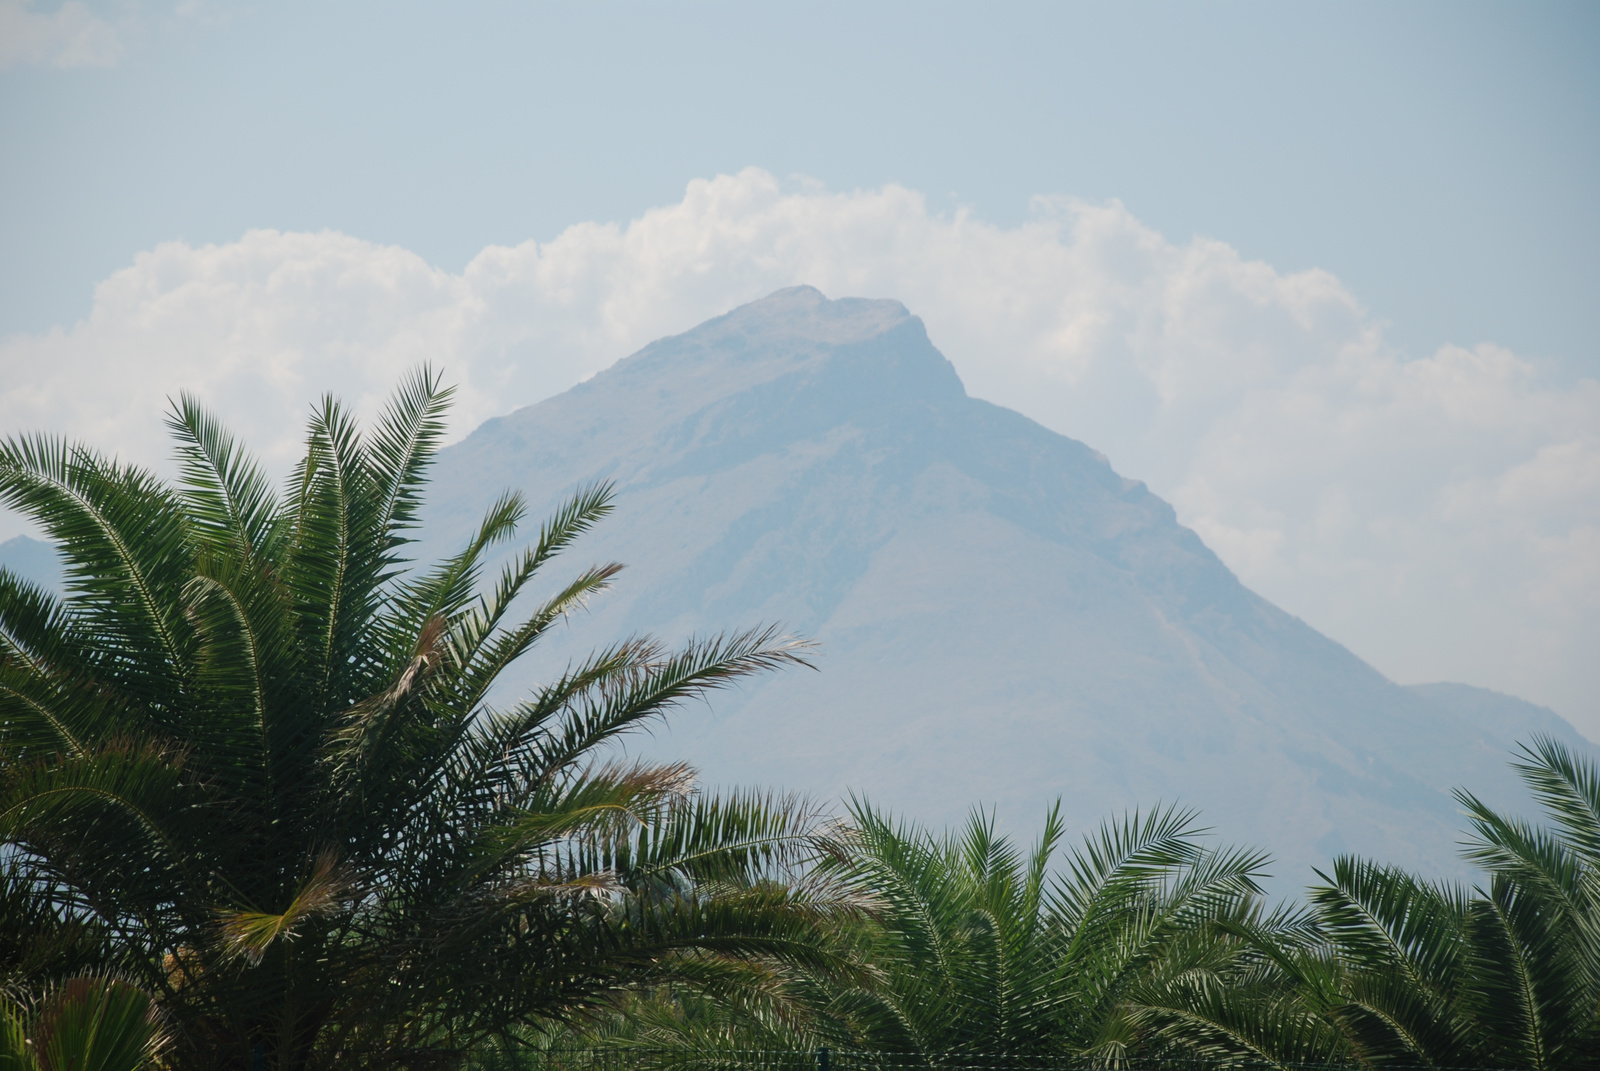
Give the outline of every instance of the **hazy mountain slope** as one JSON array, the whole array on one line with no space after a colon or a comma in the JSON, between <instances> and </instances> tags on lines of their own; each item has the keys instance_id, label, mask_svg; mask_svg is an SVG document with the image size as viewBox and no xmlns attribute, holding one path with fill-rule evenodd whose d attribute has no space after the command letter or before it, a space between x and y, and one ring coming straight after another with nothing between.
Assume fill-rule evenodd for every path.
<instances>
[{"instance_id":1,"label":"hazy mountain slope","mask_svg":"<svg viewBox=\"0 0 1600 1071\"><path fill-rule=\"evenodd\" d=\"M625 632L651 630L670 637L774 620L822 642L818 673L795 672L685 713L647 748L696 761L711 781L773 783L832 795L854 789L933 821L956 821L974 802L999 803L1008 826L1030 828L1058 794L1074 823L1172 798L1201 807L1221 832L1274 848L1296 881L1335 851L1355 850L1457 874L1458 817L1447 790L1465 783L1493 801L1521 799L1504 763L1513 740L1488 718L1465 724L1452 704L1395 686L1343 648L1246 590L1160 498L1118 475L1094 451L1009 411L968 397L917 321L895 302L835 301L805 287L781 292L674 338L661 340L565 394L490 422L442 455L429 524L431 552L463 539L484 505L503 487L521 487L540 511L585 480L614 480L620 509L569 565L611 557L631 564L618 586L526 671L529 676Z\"/></svg>"},{"instance_id":2,"label":"hazy mountain slope","mask_svg":"<svg viewBox=\"0 0 1600 1071\"><path fill-rule=\"evenodd\" d=\"M62 578L59 560L50 544L20 535L0 543L0 566L23 578L53 590L60 589Z\"/></svg>"},{"instance_id":3,"label":"hazy mountain slope","mask_svg":"<svg viewBox=\"0 0 1600 1071\"><path fill-rule=\"evenodd\" d=\"M1568 722L1553 710L1510 695L1459 683L1432 683L1407 686L1407 691L1450 713L1464 731L1476 733L1487 743L1495 744L1508 739L1527 741L1540 734L1554 738L1576 748L1588 749L1594 746Z\"/></svg>"}]
</instances>

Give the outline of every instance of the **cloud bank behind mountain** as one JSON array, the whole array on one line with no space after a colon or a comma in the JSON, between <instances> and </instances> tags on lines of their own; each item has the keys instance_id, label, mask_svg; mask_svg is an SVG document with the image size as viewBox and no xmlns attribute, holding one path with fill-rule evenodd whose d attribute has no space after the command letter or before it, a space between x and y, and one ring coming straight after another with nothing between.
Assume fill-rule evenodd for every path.
<instances>
[{"instance_id":1,"label":"cloud bank behind mountain","mask_svg":"<svg viewBox=\"0 0 1600 1071\"><path fill-rule=\"evenodd\" d=\"M123 52L123 44L115 28L79 0L68 0L52 11L39 11L31 0L0 0L0 70L25 65L66 68L111 66Z\"/></svg>"},{"instance_id":2,"label":"cloud bank behind mountain","mask_svg":"<svg viewBox=\"0 0 1600 1071\"><path fill-rule=\"evenodd\" d=\"M1246 583L1401 681L1452 679L1515 693L1555 708L1593 736L1600 735L1600 668L1590 656L1600 640L1600 382L1558 380L1535 361L1479 340L1447 340L1431 354L1404 354L1385 341L1382 321L1326 271L1283 272L1210 237L1176 241L1145 226L1120 204L1042 198L1024 225L1000 229L959 210L940 214L907 188L834 192L752 170L690 184L683 200L624 223L579 223L549 242L485 248L460 274L436 268L410 252L337 233L251 232L224 246L161 245L102 282L87 321L0 342L0 428L65 432L150 464L166 456L159 416L164 398L186 388L206 398L281 471L298 446L298 422L315 395L332 389L370 412L404 368L433 360L461 385L456 431L563 390L644 344L786 285L809 283L830 294L898 298L917 311L974 396L1010 407L1103 451L1123 474L1146 480Z\"/></svg>"}]
</instances>

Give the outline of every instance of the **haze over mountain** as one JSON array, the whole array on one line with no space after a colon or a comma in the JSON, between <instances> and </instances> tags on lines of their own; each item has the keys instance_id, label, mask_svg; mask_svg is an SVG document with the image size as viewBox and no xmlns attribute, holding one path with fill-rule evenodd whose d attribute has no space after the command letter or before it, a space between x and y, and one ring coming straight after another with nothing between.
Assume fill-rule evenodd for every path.
<instances>
[{"instance_id":1,"label":"haze over mountain","mask_svg":"<svg viewBox=\"0 0 1600 1071\"><path fill-rule=\"evenodd\" d=\"M695 763L709 782L775 785L836 797L851 790L935 824L959 821L973 804L996 805L1007 828L1030 832L1057 796L1072 826L1165 800L1198 807L1221 835L1272 849L1286 890L1339 851L1357 851L1443 874L1462 874L1453 788L1463 784L1497 805L1526 800L1506 766L1515 741L1541 732L1590 746L1553 711L1467 685L1397 686L1336 643L1250 592L1145 485L1120 477L1097 452L1008 410L970 397L915 317L896 301L837 300L804 286L782 291L643 350L563 394L489 422L440 456L427 512L426 554L453 550L503 488L522 488L532 507L528 530L576 486L604 478L617 486L617 513L552 569L552 584L593 560L628 562L618 584L507 680L511 690L616 637L646 630L670 639L772 621L819 642L817 670L771 677L678 714L669 729L635 747ZM53 586L60 576L49 547L21 536L0 546L0 563Z\"/></svg>"},{"instance_id":2,"label":"haze over mountain","mask_svg":"<svg viewBox=\"0 0 1600 1071\"><path fill-rule=\"evenodd\" d=\"M0 542L0 566L32 582L53 590L60 590L62 577L59 561L50 544L22 535Z\"/></svg>"},{"instance_id":3,"label":"haze over mountain","mask_svg":"<svg viewBox=\"0 0 1600 1071\"><path fill-rule=\"evenodd\" d=\"M786 290L644 349L565 393L490 422L442 454L427 523L432 554L463 541L481 511L503 487L522 488L537 516L583 482L608 479L618 487L618 510L566 564L614 558L630 565L616 586L524 671L523 681L620 634L649 630L671 639L772 620L821 643L816 673L790 672L684 712L645 748L694 761L710 782L773 784L833 796L852 790L935 823L958 821L974 803L997 805L1008 827L1030 830L1057 796L1075 826L1164 799L1199 807L1221 834L1273 849L1292 883L1346 849L1458 875L1459 818L1449 790L1461 784L1501 804L1524 799L1506 765L1515 740L1540 730L1587 747L1569 724L1545 708L1459 685L1403 689L1315 630L1251 593L1145 485L1120 477L1100 454L1013 412L970 397L915 317L896 301L836 300L805 286Z\"/></svg>"}]
</instances>

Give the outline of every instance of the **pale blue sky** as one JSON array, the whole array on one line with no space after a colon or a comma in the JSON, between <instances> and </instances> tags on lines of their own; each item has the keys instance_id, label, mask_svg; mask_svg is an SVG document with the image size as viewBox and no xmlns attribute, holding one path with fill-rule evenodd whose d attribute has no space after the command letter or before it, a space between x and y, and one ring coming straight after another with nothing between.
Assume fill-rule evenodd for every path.
<instances>
[{"instance_id":1,"label":"pale blue sky","mask_svg":"<svg viewBox=\"0 0 1600 1071\"><path fill-rule=\"evenodd\" d=\"M88 312L93 284L161 240L229 241L249 228L330 229L409 248L454 271L486 244L550 238L575 221L627 219L680 198L686 182L755 164L779 175L806 174L839 191L897 181L1002 226L1018 222L1037 193L1116 199L1174 240L1210 234L1285 271L1318 265L1336 273L1408 351L1490 340L1558 363L1564 375L1600 375L1600 5L1508 3L1168 4L409 4L405 3L215 3L187 14L153 3L90 4L120 35L114 67L61 69L20 63L0 74L0 334L66 324Z\"/></svg>"}]
</instances>

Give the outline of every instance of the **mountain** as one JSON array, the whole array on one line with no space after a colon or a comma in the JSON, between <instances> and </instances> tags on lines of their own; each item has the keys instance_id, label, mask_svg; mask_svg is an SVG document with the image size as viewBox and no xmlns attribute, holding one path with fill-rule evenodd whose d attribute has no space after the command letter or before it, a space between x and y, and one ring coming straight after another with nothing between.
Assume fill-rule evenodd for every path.
<instances>
[{"instance_id":1,"label":"mountain","mask_svg":"<svg viewBox=\"0 0 1600 1071\"><path fill-rule=\"evenodd\" d=\"M1031 830L1057 796L1074 825L1166 800L1200 808L1219 834L1272 849L1292 885L1336 853L1351 850L1454 876L1465 873L1457 855L1460 821L1449 790L1465 784L1491 802L1518 806L1527 800L1506 765L1517 737L1536 728L1588 746L1553 713L1502 717L1455 685L1403 689L1315 630L1249 591L1146 486L1118 475L1101 455L1016 413L970 397L915 317L896 301L828 300L814 289L796 287L649 346L564 394L487 423L441 455L427 524L433 554L459 543L499 490L520 487L540 512L585 481L613 480L619 492L617 513L581 545L569 567L609 558L630 564L616 586L522 673L524 683L605 641L644 630L671 638L774 620L821 643L816 672L795 671L687 710L643 747L656 755L689 758L711 782L773 784L834 796L853 790L934 823L958 821L973 804L996 805L1007 827Z\"/></svg>"},{"instance_id":2,"label":"mountain","mask_svg":"<svg viewBox=\"0 0 1600 1071\"><path fill-rule=\"evenodd\" d=\"M1356 851L1447 875L1465 874L1457 854L1460 820L1449 790L1463 784L1502 806L1527 803L1506 764L1517 738L1535 729L1588 745L1551 711L1506 710L1457 685L1403 689L1315 630L1250 592L1146 486L1119 476L1097 452L1013 412L970 397L915 317L896 301L828 300L814 289L796 287L649 346L566 393L489 422L441 455L428 526L433 554L462 542L484 506L504 487L521 488L540 512L585 481L614 481L618 512L582 545L570 567L608 558L630 563L616 586L522 673L524 683L605 641L644 630L671 638L773 620L820 642L817 673L794 671L687 711L643 746L653 754L691 759L711 782L776 784L834 797L852 790L935 823L958 821L973 804L996 805L1007 827L1032 830L1057 796L1074 825L1166 800L1200 808L1221 835L1271 848L1290 887L1337 852Z\"/></svg>"},{"instance_id":3,"label":"mountain","mask_svg":"<svg viewBox=\"0 0 1600 1071\"><path fill-rule=\"evenodd\" d=\"M1464 784L1493 804L1527 803L1506 765L1515 740L1540 731L1588 747L1570 726L1543 708L1461 685L1396 686L1341 646L1247 590L1163 501L1087 446L967 394L916 318L895 301L828 300L811 288L788 289L640 351L564 394L488 422L439 456L424 529L427 555L456 548L503 488L523 489L537 518L578 485L605 478L618 487L617 512L552 569L551 585L597 559L629 562L617 585L508 678L509 693L607 641L646 630L668 639L773 621L818 641L817 672L794 670L680 711L669 727L632 745L659 757L690 759L710 782L783 786L835 798L851 790L935 824L960 821L972 805L997 806L1001 825L1031 835L1056 797L1075 827L1164 800L1199 808L1220 835L1273 850L1285 892L1341 851L1356 851L1445 875L1465 874L1457 855L1460 821L1449 790ZM45 580L57 572L46 545L22 538L0 545L0 562Z\"/></svg>"},{"instance_id":4,"label":"mountain","mask_svg":"<svg viewBox=\"0 0 1600 1071\"><path fill-rule=\"evenodd\" d=\"M59 590L62 580L61 564L49 543L20 535L0 543L0 566L27 580L51 590Z\"/></svg>"}]
</instances>

